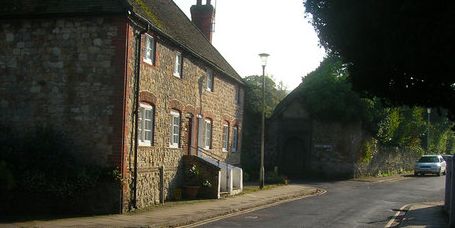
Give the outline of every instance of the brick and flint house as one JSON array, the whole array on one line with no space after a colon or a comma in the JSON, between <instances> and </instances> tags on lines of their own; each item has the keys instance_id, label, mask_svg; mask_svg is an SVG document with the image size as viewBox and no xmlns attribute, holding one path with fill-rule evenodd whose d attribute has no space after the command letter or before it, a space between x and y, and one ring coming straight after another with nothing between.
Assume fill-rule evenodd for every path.
<instances>
[{"instance_id":1,"label":"brick and flint house","mask_svg":"<svg viewBox=\"0 0 455 228\"><path fill-rule=\"evenodd\" d=\"M173 197L175 189L182 186L182 160L185 155L199 155L224 164L237 165L240 161L244 84L241 78L211 43L211 30L214 10L209 1L205 4L198 0L191 10L193 22L189 20L172 0L75 0L69 1L47 0L36 1L24 0L4 0L0 9L0 124L25 132L43 124L55 128L71 137L75 144L85 149L79 154L101 165L119 167L123 180L119 192L118 211L125 211L132 207L141 208L159 203Z\"/></svg>"}]
</instances>

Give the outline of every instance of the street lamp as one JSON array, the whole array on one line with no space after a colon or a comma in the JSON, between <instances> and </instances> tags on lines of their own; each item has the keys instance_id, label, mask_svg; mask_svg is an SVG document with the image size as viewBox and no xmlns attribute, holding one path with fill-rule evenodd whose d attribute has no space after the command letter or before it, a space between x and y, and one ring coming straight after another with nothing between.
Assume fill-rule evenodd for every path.
<instances>
[{"instance_id":1,"label":"street lamp","mask_svg":"<svg viewBox=\"0 0 455 228\"><path fill-rule=\"evenodd\" d=\"M431 108L427 108L427 153L429 153L430 143L429 144L430 136L430 120Z\"/></svg>"},{"instance_id":2,"label":"street lamp","mask_svg":"<svg viewBox=\"0 0 455 228\"><path fill-rule=\"evenodd\" d=\"M259 54L261 60L262 70L262 114L261 135L261 147L260 174L260 189L263 189L264 185L265 170L264 169L264 155L265 135L265 68L267 63L267 59L269 55L270 54L264 53L260 53L262 54Z\"/></svg>"}]
</instances>

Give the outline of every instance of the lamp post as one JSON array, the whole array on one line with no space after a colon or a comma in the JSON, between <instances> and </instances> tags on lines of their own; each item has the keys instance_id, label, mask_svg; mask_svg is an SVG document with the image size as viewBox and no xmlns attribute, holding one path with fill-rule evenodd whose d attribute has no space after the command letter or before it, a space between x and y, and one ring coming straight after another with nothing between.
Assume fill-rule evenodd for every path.
<instances>
[{"instance_id":1,"label":"lamp post","mask_svg":"<svg viewBox=\"0 0 455 228\"><path fill-rule=\"evenodd\" d=\"M264 156L265 136L265 68L267 63L267 59L269 55L270 54L264 53L260 53L262 54L259 54L261 60L262 70L262 114L261 135L261 140L260 169L260 189L263 189L264 185L265 174L264 165Z\"/></svg>"},{"instance_id":2,"label":"lamp post","mask_svg":"<svg viewBox=\"0 0 455 228\"><path fill-rule=\"evenodd\" d=\"M431 108L427 108L427 141L426 139L427 143L427 153L429 153L430 145L430 120Z\"/></svg>"}]
</instances>

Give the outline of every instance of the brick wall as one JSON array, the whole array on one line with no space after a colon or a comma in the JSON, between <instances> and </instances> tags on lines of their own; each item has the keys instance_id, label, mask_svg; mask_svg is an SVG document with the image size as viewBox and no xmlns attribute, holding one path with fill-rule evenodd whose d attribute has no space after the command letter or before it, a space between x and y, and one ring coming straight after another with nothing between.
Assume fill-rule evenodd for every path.
<instances>
[{"instance_id":1,"label":"brick wall","mask_svg":"<svg viewBox=\"0 0 455 228\"><path fill-rule=\"evenodd\" d=\"M165 200L173 199L174 189L182 186L183 177L182 170L182 156L189 154L189 145L190 117L193 118L192 127L192 142L193 149L191 153L195 154L196 141L198 126L197 115L201 114L204 118L210 118L213 124L211 153L220 158L236 164L240 161L240 153L228 153L222 151L222 129L224 120L230 123L230 145L232 141L232 126L237 125L241 133L243 110L243 90L241 90L242 102L238 104L235 97L239 84L213 69L214 73L214 92L207 91L205 86L206 74L206 65L175 45L165 39L150 32L156 41L156 60L154 65L143 61L145 35L142 35L140 70L140 82L141 100L154 106L155 117L153 146L139 146L138 157L137 207L141 208L159 203L160 199L161 182L164 182L164 190ZM131 141L133 127L132 120L133 89L134 55L134 29L130 26L128 34L128 76L125 137L127 143L125 147L125 171L126 182L131 184L133 155ZM181 115L180 148L169 148L171 129L171 110L178 110ZM175 57L177 51L182 52L183 62L183 72L181 78L173 76ZM124 187L124 196L132 197L130 187ZM164 180L160 180L159 169L164 166ZM124 207L127 207L128 198L124 198Z\"/></svg>"}]
</instances>

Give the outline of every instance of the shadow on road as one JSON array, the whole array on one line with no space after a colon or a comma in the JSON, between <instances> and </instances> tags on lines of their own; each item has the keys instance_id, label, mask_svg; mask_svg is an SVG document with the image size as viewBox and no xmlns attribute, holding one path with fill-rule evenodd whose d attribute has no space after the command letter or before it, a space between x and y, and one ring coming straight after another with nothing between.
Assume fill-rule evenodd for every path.
<instances>
[{"instance_id":1,"label":"shadow on road","mask_svg":"<svg viewBox=\"0 0 455 228\"><path fill-rule=\"evenodd\" d=\"M448 218L443 209L441 205L420 205L418 208L412 209L406 213L405 217L401 223L399 227L447 227L448 222Z\"/></svg>"}]
</instances>

